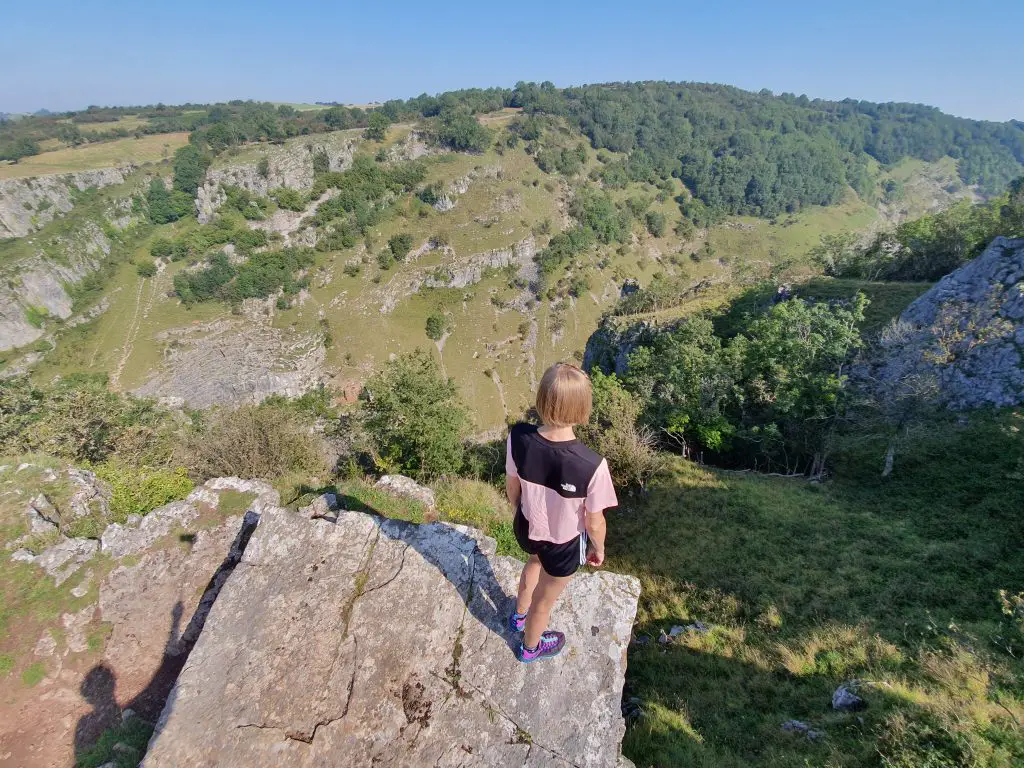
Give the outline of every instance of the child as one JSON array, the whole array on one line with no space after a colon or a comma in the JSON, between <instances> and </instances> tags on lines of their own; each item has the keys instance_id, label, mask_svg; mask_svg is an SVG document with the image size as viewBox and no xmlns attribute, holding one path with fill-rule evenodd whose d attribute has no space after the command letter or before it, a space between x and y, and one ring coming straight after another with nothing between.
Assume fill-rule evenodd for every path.
<instances>
[{"instance_id":1,"label":"child","mask_svg":"<svg viewBox=\"0 0 1024 768\"><path fill-rule=\"evenodd\" d=\"M544 425L517 424L511 429L507 443L506 466L506 490L509 501L516 509L514 529L519 546L531 556L522 571L515 611L508 621L512 631L525 631L518 653L519 661L528 662L557 655L566 643L563 633L547 629L551 608L578 568L585 562L597 568L603 564L606 527L603 511L618 504L606 460L576 440L572 426L587 423L593 405L590 378L577 366L561 363L546 370L537 392L536 409Z\"/></svg>"}]
</instances>

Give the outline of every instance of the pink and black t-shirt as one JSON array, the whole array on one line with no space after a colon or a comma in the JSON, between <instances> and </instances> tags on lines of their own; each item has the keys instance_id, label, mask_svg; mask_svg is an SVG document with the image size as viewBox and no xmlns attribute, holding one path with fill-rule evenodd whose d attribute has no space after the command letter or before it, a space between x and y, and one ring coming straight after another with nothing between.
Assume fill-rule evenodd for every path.
<instances>
[{"instance_id":1,"label":"pink and black t-shirt","mask_svg":"<svg viewBox=\"0 0 1024 768\"><path fill-rule=\"evenodd\" d=\"M519 476L522 489L520 507L523 515L529 523L529 539L536 541L544 541L560 544L571 541L585 531L585 514L617 506L617 499L606 460L577 440L556 442L548 440L539 433L537 425L517 424L510 431L507 442L506 473L510 476Z\"/></svg>"}]
</instances>

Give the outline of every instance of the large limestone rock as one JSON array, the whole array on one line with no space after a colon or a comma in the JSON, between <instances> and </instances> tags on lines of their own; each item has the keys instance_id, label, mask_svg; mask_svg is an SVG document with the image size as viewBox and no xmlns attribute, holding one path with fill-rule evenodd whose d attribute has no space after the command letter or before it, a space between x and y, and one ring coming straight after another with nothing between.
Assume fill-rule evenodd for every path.
<instances>
[{"instance_id":1,"label":"large limestone rock","mask_svg":"<svg viewBox=\"0 0 1024 768\"><path fill-rule=\"evenodd\" d=\"M351 165L357 140L345 131L295 139L283 146L269 146L261 148L260 158L244 163L233 162L223 167L216 167L209 170L196 198L197 219L202 223L210 222L227 197L221 188L225 185L241 187L257 195L266 196L271 190L284 187L303 191L311 188L314 181L313 157L320 152L326 153L330 171L344 171ZM266 173L261 173L260 162L263 158L267 160Z\"/></svg>"},{"instance_id":2,"label":"large limestone rock","mask_svg":"<svg viewBox=\"0 0 1024 768\"><path fill-rule=\"evenodd\" d=\"M240 562L223 589L163 711L143 765L149 768L191 765L246 766L608 766L622 765L619 748L624 729L620 706L627 647L640 587L634 578L607 573L580 574L572 581L555 611L551 623L567 632L568 646L560 657L530 665L520 664L513 655L514 638L505 627L521 565L512 558L495 556L495 542L470 529L438 523L419 526L343 511L334 522L274 508L265 512Z\"/></svg>"},{"instance_id":3,"label":"large limestone rock","mask_svg":"<svg viewBox=\"0 0 1024 768\"><path fill-rule=\"evenodd\" d=\"M0 239L25 236L39 229L51 220L70 211L74 205L73 190L82 191L91 187L100 188L124 182L133 167L99 169L66 174L53 174L0 181Z\"/></svg>"},{"instance_id":4,"label":"large limestone rock","mask_svg":"<svg viewBox=\"0 0 1024 768\"><path fill-rule=\"evenodd\" d=\"M978 258L949 274L910 305L895 324L884 333L881 341L884 357L871 373L884 394L896 390L907 381L925 379L932 380L939 397L951 409L958 410L989 406L1006 407L1024 403L1024 239L997 237Z\"/></svg>"}]
</instances>

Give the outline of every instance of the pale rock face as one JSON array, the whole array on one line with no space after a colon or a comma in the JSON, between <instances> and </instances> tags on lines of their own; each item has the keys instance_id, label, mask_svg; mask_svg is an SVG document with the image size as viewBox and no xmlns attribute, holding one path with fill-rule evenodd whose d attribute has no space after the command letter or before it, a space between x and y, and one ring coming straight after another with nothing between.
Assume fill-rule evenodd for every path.
<instances>
[{"instance_id":1,"label":"pale rock face","mask_svg":"<svg viewBox=\"0 0 1024 768\"><path fill-rule=\"evenodd\" d=\"M155 337L158 342L168 343L162 366L153 372L148 380L132 393L144 397L173 398L173 402L204 409L214 405L236 405L259 402L275 393L295 398L323 381L323 364L326 355L322 334L289 332L273 327L267 314L255 313L246 320L231 318L162 332Z\"/></svg>"},{"instance_id":2,"label":"pale rock face","mask_svg":"<svg viewBox=\"0 0 1024 768\"><path fill-rule=\"evenodd\" d=\"M377 481L376 486L393 495L414 499L420 502L429 509L434 509L436 502L434 492L429 488L421 485L405 475L385 475Z\"/></svg>"},{"instance_id":3,"label":"pale rock face","mask_svg":"<svg viewBox=\"0 0 1024 768\"><path fill-rule=\"evenodd\" d=\"M202 223L209 223L226 199L222 185L237 186L261 196L267 196L271 190L282 187L305 191L311 188L314 180L313 159L316 152L327 152L330 171L343 171L351 165L357 140L340 134L326 134L293 141L283 147L269 146L263 148L262 155L268 162L268 171L266 176L260 173L259 161L210 169L196 197L197 218Z\"/></svg>"},{"instance_id":4,"label":"pale rock face","mask_svg":"<svg viewBox=\"0 0 1024 768\"><path fill-rule=\"evenodd\" d=\"M940 399L953 411L989 406L1005 407L1024 404L1024 239L997 237L978 258L951 273L912 303L900 317L899 333L882 341L885 357L872 374L884 388L914 375L934 378Z\"/></svg>"},{"instance_id":5,"label":"pale rock face","mask_svg":"<svg viewBox=\"0 0 1024 768\"><path fill-rule=\"evenodd\" d=\"M626 653L640 587L634 578L607 573L582 573L573 579L553 612L552 625L566 631L569 646L559 657L528 665L517 662L513 650L520 639L505 628L522 563L496 554L494 541L471 529L435 523L420 526L342 511L335 522L272 508L264 514L238 566L227 581L166 704L143 765L149 768L206 764L226 766L407 765L490 766L625 766L619 750L625 727L620 710Z\"/></svg>"},{"instance_id":6,"label":"pale rock face","mask_svg":"<svg viewBox=\"0 0 1024 768\"><path fill-rule=\"evenodd\" d=\"M56 174L0 181L0 239L26 236L36 231L53 219L70 211L74 204L71 189L82 191L91 187L99 188L124 183L126 177L133 169L130 165L125 167L101 169L65 174Z\"/></svg>"}]
</instances>

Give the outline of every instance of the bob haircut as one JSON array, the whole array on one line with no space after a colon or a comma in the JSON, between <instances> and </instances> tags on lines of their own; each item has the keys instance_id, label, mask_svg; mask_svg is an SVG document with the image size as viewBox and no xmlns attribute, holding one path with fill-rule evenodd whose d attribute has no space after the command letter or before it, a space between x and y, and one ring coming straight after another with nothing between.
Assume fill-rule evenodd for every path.
<instances>
[{"instance_id":1,"label":"bob haircut","mask_svg":"<svg viewBox=\"0 0 1024 768\"><path fill-rule=\"evenodd\" d=\"M562 427L588 423L592 408L592 389L591 382L587 374L577 366L565 363L558 363L548 368L541 379L536 398L536 409L545 425L556 427Z\"/></svg>"}]
</instances>

